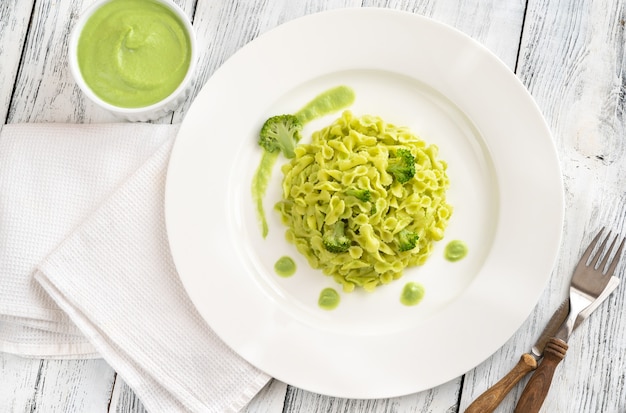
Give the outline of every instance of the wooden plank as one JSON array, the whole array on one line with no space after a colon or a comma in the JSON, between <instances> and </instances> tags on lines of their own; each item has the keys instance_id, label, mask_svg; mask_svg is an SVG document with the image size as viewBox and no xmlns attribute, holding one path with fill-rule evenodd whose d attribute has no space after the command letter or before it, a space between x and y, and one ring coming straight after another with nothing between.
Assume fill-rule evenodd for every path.
<instances>
[{"instance_id":1,"label":"wooden plank","mask_svg":"<svg viewBox=\"0 0 626 413\"><path fill-rule=\"evenodd\" d=\"M126 383L126 382L116 375L114 387L111 397L111 402L107 411L110 413L147 413L147 412L141 401Z\"/></svg>"},{"instance_id":2,"label":"wooden plank","mask_svg":"<svg viewBox=\"0 0 626 413\"><path fill-rule=\"evenodd\" d=\"M7 115L9 106L13 92L13 88L29 24L29 20L33 6L35 0L23 1L12 0L0 2L0 112L0 120L4 121Z\"/></svg>"},{"instance_id":3,"label":"wooden plank","mask_svg":"<svg viewBox=\"0 0 626 413\"><path fill-rule=\"evenodd\" d=\"M285 394L286 396L288 385L275 379L270 381L242 411L241 413L266 413L283 412L285 401Z\"/></svg>"},{"instance_id":4,"label":"wooden plank","mask_svg":"<svg viewBox=\"0 0 626 413\"><path fill-rule=\"evenodd\" d=\"M40 122L55 121L60 122L83 121L89 118L89 110L84 109L84 99L75 87L68 68L66 56L70 33L67 28L73 26L73 21L82 9L82 2L78 0L63 2L36 1L32 21L21 66L15 87L15 91L7 123L28 122ZM110 120L110 117L101 115L100 120Z\"/></svg>"},{"instance_id":5,"label":"wooden plank","mask_svg":"<svg viewBox=\"0 0 626 413\"><path fill-rule=\"evenodd\" d=\"M105 411L110 402L110 390L113 384L114 372L102 358L92 360L41 360L39 379L39 383L36 387L34 402L39 411Z\"/></svg>"},{"instance_id":6,"label":"wooden plank","mask_svg":"<svg viewBox=\"0 0 626 413\"><path fill-rule=\"evenodd\" d=\"M411 12L425 16L454 27L468 35L485 46L513 70L515 66L525 7L525 2L516 0L491 0L487 1L473 0L460 1L448 0L439 1L429 0L422 0L410 2L399 0L366 0L363 6L372 7L386 7Z\"/></svg>"},{"instance_id":7,"label":"wooden plank","mask_svg":"<svg viewBox=\"0 0 626 413\"><path fill-rule=\"evenodd\" d=\"M33 405L34 400L34 394L41 362L39 359L28 359L5 353L0 353L0 406L10 412L26 411L28 407Z\"/></svg>"},{"instance_id":8,"label":"wooden plank","mask_svg":"<svg viewBox=\"0 0 626 413\"><path fill-rule=\"evenodd\" d=\"M565 223L560 255L548 287L529 320L501 350L466 378L461 404L462 410L489 385L493 384L512 367L522 353L529 349L561 299L565 297L572 271L586 244L599 227L606 226L624 234L626 170L626 148L624 142L624 108L626 55L624 51L624 23L626 11L623 2L604 0L589 2L582 0L562 1L530 0L528 6L517 73L534 97L546 118L559 152L565 190ZM622 285L604 305L572 336L568 353L561 365L542 411L551 412L626 412L626 341L623 333L626 329L626 288ZM520 384L497 411L511 412L522 390ZM618 271L623 279L623 264Z\"/></svg>"},{"instance_id":9,"label":"wooden plank","mask_svg":"<svg viewBox=\"0 0 626 413\"><path fill-rule=\"evenodd\" d=\"M287 385L277 380L271 380L243 410L241 413L271 413L278 412L283 410ZM119 376L117 377L108 412L111 413L147 413L141 401L127 384L119 377Z\"/></svg>"},{"instance_id":10,"label":"wooden plank","mask_svg":"<svg viewBox=\"0 0 626 413\"><path fill-rule=\"evenodd\" d=\"M407 413L431 413L456 412L462 379L460 377L431 390L405 396L386 399L379 399L363 400L328 397L309 392L290 386L286 395L284 413L324 412L329 413L359 413L363 412L374 413L400 412Z\"/></svg>"},{"instance_id":11,"label":"wooden plank","mask_svg":"<svg viewBox=\"0 0 626 413\"><path fill-rule=\"evenodd\" d=\"M3 353L0 359L0 375L2 379L0 389L0 406L4 409L10 406L9 411L47 411L51 412L62 411L105 411L109 403L109 392L105 389L111 389L114 373L102 359L88 360L48 360L30 359Z\"/></svg>"}]
</instances>

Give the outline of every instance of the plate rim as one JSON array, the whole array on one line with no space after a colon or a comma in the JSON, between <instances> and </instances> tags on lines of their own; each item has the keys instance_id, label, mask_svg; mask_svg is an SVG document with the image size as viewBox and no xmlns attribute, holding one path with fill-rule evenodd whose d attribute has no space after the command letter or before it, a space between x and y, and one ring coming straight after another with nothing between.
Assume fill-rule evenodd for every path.
<instances>
[{"instance_id":1,"label":"plate rim","mask_svg":"<svg viewBox=\"0 0 626 413\"><path fill-rule=\"evenodd\" d=\"M215 72L203 87L182 123L168 166L165 194L165 221L172 255L182 283L194 304L207 323L211 325L199 299L186 277L190 273L185 273L189 267L181 256L180 236L173 234L180 233L176 216L175 198L181 192L174 189L180 161L181 143L184 139L186 123L196 104L202 100L203 92L215 82L221 80L225 73L255 56L255 51L290 31L298 31L301 24L311 24L315 20L332 18L359 19L410 19L413 24L427 26L445 32L469 45L487 61L487 66L501 75L503 71L508 73L509 87L516 91L533 116L537 126L549 140L553 158L558 174L558 182L553 182L559 189L555 207L557 224L551 230L551 243L549 247L551 258L543 264L547 273L543 278L541 284L524 293L532 300L532 305L526 304L523 317L517 316L515 329L510 327L506 334L498 335L499 344L475 355L470 363L466 363L461 366L446 366L448 380L459 376L479 364L505 343L516 331L534 308L550 277L560 244L564 209L563 204L563 183L555 145L548 127L538 107L530 94L510 69L496 56L482 45L457 29L429 18L414 13L384 8L344 8L310 14L287 22L261 35L235 53ZM242 337L227 337L222 339L236 352L253 364L277 378L290 384L315 392L331 396L368 399L373 398L400 396L433 387L446 381L439 374L437 383L431 386L416 385L412 391L410 386L404 386L396 391L388 389L381 391L374 389L360 389L356 390L332 388L299 379L293 380L288 374L272 372L266 361L260 363L258 358L264 357L263 352L251 345L242 350ZM445 311L456 311L454 303ZM471 326L456 326L464 331ZM216 331L219 337L223 336L223 331ZM280 319L279 323L286 320Z\"/></svg>"}]
</instances>

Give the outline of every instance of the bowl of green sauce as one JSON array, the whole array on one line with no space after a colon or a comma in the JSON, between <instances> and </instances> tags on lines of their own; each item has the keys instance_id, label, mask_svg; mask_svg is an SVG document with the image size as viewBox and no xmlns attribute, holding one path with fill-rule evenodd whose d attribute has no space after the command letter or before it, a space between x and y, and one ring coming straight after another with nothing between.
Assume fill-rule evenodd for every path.
<instances>
[{"instance_id":1,"label":"bowl of green sauce","mask_svg":"<svg viewBox=\"0 0 626 413\"><path fill-rule=\"evenodd\" d=\"M181 105L188 96L192 85L197 58L195 34L189 19L182 9L170 0L102 0L92 5L78 18L71 35L69 50L69 66L76 83L89 99L122 118L132 121L148 121L164 116Z\"/></svg>"}]
</instances>

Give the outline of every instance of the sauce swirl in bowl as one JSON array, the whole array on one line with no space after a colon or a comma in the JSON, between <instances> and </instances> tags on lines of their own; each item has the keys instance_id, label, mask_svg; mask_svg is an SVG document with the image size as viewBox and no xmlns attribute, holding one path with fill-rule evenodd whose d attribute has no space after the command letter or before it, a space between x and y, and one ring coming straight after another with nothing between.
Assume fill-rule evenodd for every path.
<instances>
[{"instance_id":1,"label":"sauce swirl in bowl","mask_svg":"<svg viewBox=\"0 0 626 413\"><path fill-rule=\"evenodd\" d=\"M131 120L147 120L162 116L177 107L186 96L195 66L195 39L191 25L183 12L173 3L167 0L106 0L96 4L83 15L75 27L70 46L70 66L77 82L86 95L101 106Z\"/></svg>"}]
</instances>

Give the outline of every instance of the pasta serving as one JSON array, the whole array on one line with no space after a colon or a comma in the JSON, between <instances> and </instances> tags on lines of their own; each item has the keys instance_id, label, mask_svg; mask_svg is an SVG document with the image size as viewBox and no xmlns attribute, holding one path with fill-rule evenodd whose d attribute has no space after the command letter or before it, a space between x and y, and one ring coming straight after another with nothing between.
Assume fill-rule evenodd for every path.
<instances>
[{"instance_id":1,"label":"pasta serving","mask_svg":"<svg viewBox=\"0 0 626 413\"><path fill-rule=\"evenodd\" d=\"M442 239L452 212L452 207L446 203L446 191L449 186L446 162L437 158L438 146L427 144L408 129L384 122L381 118L369 115L356 117L349 111L345 111L335 122L319 131L313 133L311 143L299 145L295 151L295 158L283 166L283 198L275 205L287 227L286 237L307 259L311 266L334 278L348 293L358 286L368 291L401 277L405 268L423 264L430 255L434 242Z\"/></svg>"}]
</instances>

